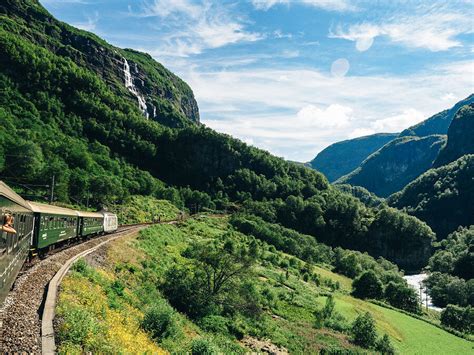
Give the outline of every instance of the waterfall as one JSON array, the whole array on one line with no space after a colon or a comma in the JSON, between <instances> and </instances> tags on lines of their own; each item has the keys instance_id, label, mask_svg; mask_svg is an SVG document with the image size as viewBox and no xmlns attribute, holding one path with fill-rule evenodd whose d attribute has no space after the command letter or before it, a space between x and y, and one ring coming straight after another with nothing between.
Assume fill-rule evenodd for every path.
<instances>
[{"instance_id":1,"label":"waterfall","mask_svg":"<svg viewBox=\"0 0 474 355\"><path fill-rule=\"evenodd\" d=\"M133 79L130 71L130 67L128 62L124 57L124 71L125 85L128 90L137 98L139 106L139 108L148 120L149 116L145 99L140 93L136 87L133 82Z\"/></svg>"}]
</instances>

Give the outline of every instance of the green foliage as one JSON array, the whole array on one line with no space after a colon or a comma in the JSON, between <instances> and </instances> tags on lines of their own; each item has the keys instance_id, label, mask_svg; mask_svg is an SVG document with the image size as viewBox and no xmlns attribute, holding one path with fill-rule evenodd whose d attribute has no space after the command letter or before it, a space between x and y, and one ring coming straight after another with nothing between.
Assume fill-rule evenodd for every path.
<instances>
[{"instance_id":1,"label":"green foliage","mask_svg":"<svg viewBox=\"0 0 474 355\"><path fill-rule=\"evenodd\" d=\"M444 307L448 304L455 304L461 306L465 306L469 305L474 306L474 279L466 281L463 279L451 275L438 272L433 272L425 281L430 296L434 304L440 307Z\"/></svg>"},{"instance_id":2,"label":"green foliage","mask_svg":"<svg viewBox=\"0 0 474 355\"><path fill-rule=\"evenodd\" d=\"M470 226L469 228L460 228L456 231L450 234L446 239L441 242L440 247L429 260L429 264L431 271L436 271L449 274L460 277L466 280L472 279L474 276L474 226Z\"/></svg>"},{"instance_id":3,"label":"green foliage","mask_svg":"<svg viewBox=\"0 0 474 355\"><path fill-rule=\"evenodd\" d=\"M383 296L383 284L377 276L374 271L370 270L363 273L358 277L354 280L352 285L353 289L352 294L356 297L360 298L381 299Z\"/></svg>"},{"instance_id":4,"label":"green foliage","mask_svg":"<svg viewBox=\"0 0 474 355\"><path fill-rule=\"evenodd\" d=\"M448 130L448 139L445 147L440 151L439 155L433 165L434 167L438 167L447 164L456 160L462 156L468 154L474 154L474 141L472 138L472 133L474 130L474 102L469 105L466 105L460 108L457 112Z\"/></svg>"},{"instance_id":5,"label":"green foliage","mask_svg":"<svg viewBox=\"0 0 474 355\"><path fill-rule=\"evenodd\" d=\"M365 314L360 314L355 320L352 325L351 332L352 339L354 343L365 348L369 348L373 347L376 343L377 336L376 332L374 319L370 313L366 312Z\"/></svg>"},{"instance_id":6,"label":"green foliage","mask_svg":"<svg viewBox=\"0 0 474 355\"><path fill-rule=\"evenodd\" d=\"M390 205L399 208L403 208L410 214L426 222L438 236L438 240L444 239L450 233L458 229L459 226L468 226L473 223L472 218L474 214L474 186L472 183L472 176L474 176L474 155L466 155L447 165L435 169L431 169L419 177L408 185L400 192L391 196L389 200Z\"/></svg>"},{"instance_id":7,"label":"green foliage","mask_svg":"<svg viewBox=\"0 0 474 355\"><path fill-rule=\"evenodd\" d=\"M176 333L177 329L175 317L173 309L167 304L163 302L158 302L149 307L146 311L141 325L144 330L150 333L153 338L157 340L160 340L169 336L172 336Z\"/></svg>"},{"instance_id":8,"label":"green foliage","mask_svg":"<svg viewBox=\"0 0 474 355\"><path fill-rule=\"evenodd\" d=\"M474 333L474 309L470 306L464 308L454 305L449 304L441 313L441 323L446 326L457 330L466 333Z\"/></svg>"},{"instance_id":9,"label":"green foliage","mask_svg":"<svg viewBox=\"0 0 474 355\"><path fill-rule=\"evenodd\" d=\"M174 307L194 318L200 318L213 314L218 314L222 312L239 312L247 315L258 316L261 311L257 294L252 284L247 280L252 271L252 267L255 262L256 255L249 246L241 242L237 242L231 233L211 243L207 242L193 243L183 252L183 256L190 260L187 265L171 267L165 276L165 280L162 287L164 293Z\"/></svg>"},{"instance_id":10,"label":"green foliage","mask_svg":"<svg viewBox=\"0 0 474 355\"><path fill-rule=\"evenodd\" d=\"M384 297L389 304L397 308L402 309L411 313L417 314L421 314L421 308L418 295L415 289L409 286L405 283L396 283L392 281L385 287Z\"/></svg>"},{"instance_id":11,"label":"green foliage","mask_svg":"<svg viewBox=\"0 0 474 355\"><path fill-rule=\"evenodd\" d=\"M375 345L375 349L383 355L391 355L395 354L395 350L392 344L391 343L390 339L387 334L384 334L383 336L378 339Z\"/></svg>"},{"instance_id":12,"label":"green foliage","mask_svg":"<svg viewBox=\"0 0 474 355\"><path fill-rule=\"evenodd\" d=\"M196 355L214 355L219 353L219 349L212 343L212 341L206 338L201 337L194 340L193 341L191 345L191 354Z\"/></svg>"}]
</instances>

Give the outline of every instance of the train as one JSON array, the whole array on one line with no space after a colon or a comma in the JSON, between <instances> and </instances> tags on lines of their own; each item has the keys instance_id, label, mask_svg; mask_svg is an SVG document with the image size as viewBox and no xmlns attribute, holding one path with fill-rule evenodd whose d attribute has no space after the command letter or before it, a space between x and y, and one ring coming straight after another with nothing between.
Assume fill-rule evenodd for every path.
<instances>
[{"instance_id":1,"label":"train","mask_svg":"<svg viewBox=\"0 0 474 355\"><path fill-rule=\"evenodd\" d=\"M116 214L107 211L95 212L82 211L35 202L25 200L16 193L4 182L0 180L0 306L5 299L24 263L30 258L37 256L42 256L59 245L74 241L83 240L95 236L116 231L118 227L118 219Z\"/></svg>"}]
</instances>

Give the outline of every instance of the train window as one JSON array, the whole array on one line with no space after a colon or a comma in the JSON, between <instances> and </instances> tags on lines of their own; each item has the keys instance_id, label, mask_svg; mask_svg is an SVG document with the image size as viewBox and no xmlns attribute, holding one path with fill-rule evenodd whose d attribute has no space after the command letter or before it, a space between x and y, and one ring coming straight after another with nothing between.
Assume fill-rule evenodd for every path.
<instances>
[{"instance_id":1,"label":"train window","mask_svg":"<svg viewBox=\"0 0 474 355\"><path fill-rule=\"evenodd\" d=\"M0 231L0 257L4 254L6 253L7 249L7 233L2 231L1 233Z\"/></svg>"}]
</instances>

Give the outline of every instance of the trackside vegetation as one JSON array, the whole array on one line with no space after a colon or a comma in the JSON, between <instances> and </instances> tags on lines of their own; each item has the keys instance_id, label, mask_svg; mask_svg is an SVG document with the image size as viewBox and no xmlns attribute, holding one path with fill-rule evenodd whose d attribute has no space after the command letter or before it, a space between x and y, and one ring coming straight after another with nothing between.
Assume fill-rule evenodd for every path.
<instances>
[{"instance_id":1,"label":"trackside vegetation","mask_svg":"<svg viewBox=\"0 0 474 355\"><path fill-rule=\"evenodd\" d=\"M346 353L355 354L373 352L413 354L428 351L433 354L450 353L468 353L472 348L472 343L449 333L428 323L405 314L351 296L351 280L334 272L334 266L324 262L309 262L278 250L275 246L251 235L239 232L229 222L229 218L201 215L173 225L156 225L144 230L137 236L115 241L99 258L92 256L78 262L67 276L61 290L57 313L57 330L60 352L125 352L133 346L152 352L225 353L243 353L271 348L275 351L295 353ZM115 329L113 338L107 329L112 315L119 321L120 329ZM74 333L69 332L74 324L81 324Z\"/></svg>"}]
</instances>

